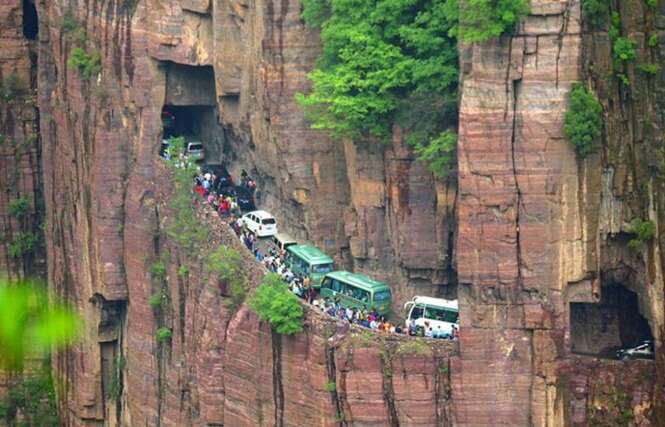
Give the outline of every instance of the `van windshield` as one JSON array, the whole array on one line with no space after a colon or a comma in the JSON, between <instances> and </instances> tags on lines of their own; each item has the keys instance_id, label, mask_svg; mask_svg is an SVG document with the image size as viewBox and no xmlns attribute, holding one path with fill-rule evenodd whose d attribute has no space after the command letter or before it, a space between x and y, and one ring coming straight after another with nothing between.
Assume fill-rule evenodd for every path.
<instances>
[{"instance_id":1,"label":"van windshield","mask_svg":"<svg viewBox=\"0 0 665 427\"><path fill-rule=\"evenodd\" d=\"M442 308L426 306L425 309L425 318L433 320L451 323L458 323L458 312Z\"/></svg>"},{"instance_id":2,"label":"van windshield","mask_svg":"<svg viewBox=\"0 0 665 427\"><path fill-rule=\"evenodd\" d=\"M276 222L274 218L264 218L266 219L262 219L261 223L264 224L268 225L271 224L275 224Z\"/></svg>"},{"instance_id":3,"label":"van windshield","mask_svg":"<svg viewBox=\"0 0 665 427\"><path fill-rule=\"evenodd\" d=\"M312 268L312 272L315 273L328 273L332 271L332 264L322 264L318 265L313 265Z\"/></svg>"},{"instance_id":4,"label":"van windshield","mask_svg":"<svg viewBox=\"0 0 665 427\"><path fill-rule=\"evenodd\" d=\"M199 143L194 143L189 145L189 150L196 151L203 150L203 145Z\"/></svg>"},{"instance_id":5,"label":"van windshield","mask_svg":"<svg viewBox=\"0 0 665 427\"><path fill-rule=\"evenodd\" d=\"M389 300L391 295L389 290L383 290L385 291L381 291L375 292L374 297L374 301L382 301Z\"/></svg>"}]
</instances>

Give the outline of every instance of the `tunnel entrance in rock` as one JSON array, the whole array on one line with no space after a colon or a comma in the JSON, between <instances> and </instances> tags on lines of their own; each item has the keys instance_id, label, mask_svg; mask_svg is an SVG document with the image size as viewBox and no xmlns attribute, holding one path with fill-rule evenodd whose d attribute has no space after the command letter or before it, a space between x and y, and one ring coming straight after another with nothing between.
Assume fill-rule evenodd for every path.
<instances>
[{"instance_id":1,"label":"tunnel entrance in rock","mask_svg":"<svg viewBox=\"0 0 665 427\"><path fill-rule=\"evenodd\" d=\"M33 0L22 0L23 21L22 24L23 33L24 37L30 40L36 40L38 33L38 16L36 8Z\"/></svg>"},{"instance_id":2,"label":"tunnel entrance in rock","mask_svg":"<svg viewBox=\"0 0 665 427\"><path fill-rule=\"evenodd\" d=\"M616 349L635 346L646 340L652 340L653 336L647 319L640 313L637 295L620 284L614 283L602 287L601 300L597 303L570 303L570 312L571 351L574 353L607 357L613 357Z\"/></svg>"},{"instance_id":3,"label":"tunnel entrance in rock","mask_svg":"<svg viewBox=\"0 0 665 427\"><path fill-rule=\"evenodd\" d=\"M161 116L164 140L170 137L184 136L186 142L202 142L205 152L205 162L215 164L220 163L221 153L225 138L223 127L219 124L214 71L213 66L194 66L175 63L166 61L160 64L165 70L166 84L165 100Z\"/></svg>"},{"instance_id":4,"label":"tunnel entrance in rock","mask_svg":"<svg viewBox=\"0 0 665 427\"><path fill-rule=\"evenodd\" d=\"M171 137L183 136L186 142L199 142L203 144L205 153L205 162L211 164L217 164L221 163L221 152L224 145L225 136L223 128L219 124L217 120L217 111L215 107L204 105L164 105L162 112L163 138L165 140Z\"/></svg>"}]
</instances>

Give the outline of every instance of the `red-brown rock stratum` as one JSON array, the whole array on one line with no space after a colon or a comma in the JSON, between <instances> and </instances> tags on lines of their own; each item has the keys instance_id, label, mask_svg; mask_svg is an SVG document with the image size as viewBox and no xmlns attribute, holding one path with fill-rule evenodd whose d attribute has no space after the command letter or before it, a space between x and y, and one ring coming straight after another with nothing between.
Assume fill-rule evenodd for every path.
<instances>
[{"instance_id":1,"label":"red-brown rock stratum","mask_svg":"<svg viewBox=\"0 0 665 427\"><path fill-rule=\"evenodd\" d=\"M95 426L662 426L665 419L665 352L661 352L665 320L661 218L665 218L663 136L665 75L639 65L662 65L665 34L665 2L611 1L620 34L634 41L636 61L617 70L607 25L596 29L583 20L578 0L531 0L531 10L512 35L460 48L460 106L456 177L436 179L396 132L388 145L336 140L310 128L293 95L309 90L308 74L320 53L319 34L303 25L299 0L0 0L0 78L17 77L24 89L0 103L0 268L16 276L40 272L45 257L49 288L75 305L86 321L81 342L52 359L60 413L65 426ZM195 213L208 234L208 244L185 249L170 236L172 178L159 157L164 107L192 118L211 158L226 159L234 177L244 168L258 180L258 199L298 240L308 240L332 254L339 265L376 276L392 285L394 311L415 294L459 297L461 334L456 342L377 334L343 326L307 306L304 331L289 337L277 334L245 305L231 306L229 291L204 269L204 255L220 243L239 250L243 257L245 282L251 289L265 273L213 211L200 204ZM605 116L602 148L582 160L562 133L571 84L582 81L595 90ZM656 343L656 360L611 361L606 350L626 345L646 329ZM100 58L99 67L87 78L67 64L75 48ZM635 249L632 219L648 219L655 225L654 237ZM16 237L34 233L37 249L15 256ZM157 287L165 291L169 305L157 314L149 302ZM10 203L25 197L30 215L20 220L10 213ZM155 339L155 331L166 324L173 333L168 342ZM166 274L157 278L149 272L156 261L164 262Z\"/></svg>"}]
</instances>

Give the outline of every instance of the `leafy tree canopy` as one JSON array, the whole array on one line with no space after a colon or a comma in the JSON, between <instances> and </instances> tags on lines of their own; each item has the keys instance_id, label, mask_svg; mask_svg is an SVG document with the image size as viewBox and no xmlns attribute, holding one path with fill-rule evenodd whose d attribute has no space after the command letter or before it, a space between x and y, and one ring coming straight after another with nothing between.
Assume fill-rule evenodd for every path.
<instances>
[{"instance_id":1,"label":"leafy tree canopy","mask_svg":"<svg viewBox=\"0 0 665 427\"><path fill-rule=\"evenodd\" d=\"M602 106L599 102L594 93L586 89L582 84L577 83L572 86L568 108L564 118L564 133L571 142L580 156L584 157L593 152L594 148L594 143L600 135L603 123L602 120Z\"/></svg>"},{"instance_id":2,"label":"leafy tree canopy","mask_svg":"<svg viewBox=\"0 0 665 427\"><path fill-rule=\"evenodd\" d=\"M255 311L261 320L268 321L276 332L280 334L293 334L302 331L302 324L303 310L296 296L290 292L286 284L279 275L272 273L265 276L261 284L257 289L253 297L250 301L250 308Z\"/></svg>"},{"instance_id":3,"label":"leafy tree canopy","mask_svg":"<svg viewBox=\"0 0 665 427\"><path fill-rule=\"evenodd\" d=\"M298 94L295 99L304 108L306 117L315 129L327 130L335 137L365 138L380 141L388 141L394 125L399 125L405 132L407 141L436 173L445 174L454 155L454 144L450 144L457 118L457 97L458 74L457 35L469 42L483 41L509 31L528 10L528 0L467 0L458 4L458 0L303 0L303 18L307 24L321 29L322 52L315 70L309 74L313 87L309 95ZM440 157L432 164L433 153L442 153ZM445 139L446 149L441 148Z\"/></svg>"}]
</instances>

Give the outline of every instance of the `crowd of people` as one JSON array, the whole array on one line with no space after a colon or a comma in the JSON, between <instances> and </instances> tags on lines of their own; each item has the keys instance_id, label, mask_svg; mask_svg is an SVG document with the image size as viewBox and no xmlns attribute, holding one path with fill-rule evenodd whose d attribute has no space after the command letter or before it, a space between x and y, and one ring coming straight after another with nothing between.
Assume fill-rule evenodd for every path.
<instances>
[{"instance_id":1,"label":"crowd of people","mask_svg":"<svg viewBox=\"0 0 665 427\"><path fill-rule=\"evenodd\" d=\"M255 235L249 231L241 218L242 213L235 196L220 186L220 179L213 173L207 172L198 174L194 179L194 192L202 197L203 201L215 208L221 217L229 219L228 223L242 243L268 271L280 275L291 291L298 297L330 316L343 321L373 330L396 334L405 334L418 335L430 338L443 338L456 339L459 333L457 328L453 327L453 332L443 332L440 327L432 328L427 321L424 328L414 326L407 330L401 326L391 322L371 309L346 307L342 305L340 295L336 295L334 299L327 299L319 298L318 294L314 288L309 277L295 274L285 263L285 251L272 247L264 254L258 246ZM253 192L256 188L256 183L242 170L241 185L249 189Z\"/></svg>"},{"instance_id":2,"label":"crowd of people","mask_svg":"<svg viewBox=\"0 0 665 427\"><path fill-rule=\"evenodd\" d=\"M214 207L222 217L239 217L242 213L238 200L238 196L234 188L232 179L219 177L213 172L206 172L204 173L199 170L199 174L194 177L194 186L193 191L203 198L204 202ZM256 190L256 183L243 169L242 173L241 186L247 189L253 195Z\"/></svg>"}]
</instances>

